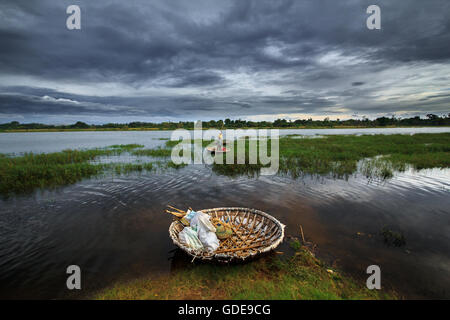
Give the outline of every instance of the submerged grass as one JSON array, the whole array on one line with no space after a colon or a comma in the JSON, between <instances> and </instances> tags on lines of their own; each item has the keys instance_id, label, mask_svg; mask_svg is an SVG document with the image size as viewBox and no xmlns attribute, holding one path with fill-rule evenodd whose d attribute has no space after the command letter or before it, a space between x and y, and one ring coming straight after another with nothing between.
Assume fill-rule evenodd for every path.
<instances>
[{"instance_id":1,"label":"submerged grass","mask_svg":"<svg viewBox=\"0 0 450 320\"><path fill-rule=\"evenodd\" d=\"M131 281L117 283L111 287L102 290L89 297L93 299L232 299L257 300L283 299L397 299L396 295L385 290L368 290L365 286L365 281L358 281L327 268L324 263L314 257L310 251L304 247L297 247L294 255L284 260L270 256L245 264L232 265L192 264L181 270L172 271L169 276L141 278Z\"/></svg>"},{"instance_id":2,"label":"submerged grass","mask_svg":"<svg viewBox=\"0 0 450 320\"><path fill-rule=\"evenodd\" d=\"M123 164L114 164L112 165L114 170L116 174L120 175L123 174L127 174L133 172L151 171L155 168L154 167L153 163L134 164L130 163L127 163Z\"/></svg>"}]
</instances>

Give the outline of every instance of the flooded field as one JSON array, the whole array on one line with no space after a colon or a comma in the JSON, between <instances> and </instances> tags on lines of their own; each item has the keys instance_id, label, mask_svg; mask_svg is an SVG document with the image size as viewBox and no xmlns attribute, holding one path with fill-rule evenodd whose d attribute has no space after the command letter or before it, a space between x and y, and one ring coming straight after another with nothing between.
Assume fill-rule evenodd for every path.
<instances>
[{"instance_id":1,"label":"flooded field","mask_svg":"<svg viewBox=\"0 0 450 320\"><path fill-rule=\"evenodd\" d=\"M170 138L172 131L82 131L77 132L40 132L18 133L0 133L0 153L49 152L56 152L68 149L85 149L109 146L115 144L131 144L135 143L144 145L147 148L152 148L162 144L161 139L166 139ZM293 135L305 135L309 136L322 135L346 135L353 134L357 135L366 134L403 134L426 133L435 133L450 132L450 127L425 127L423 128L389 128L383 129L377 128L369 129L365 128L357 129L286 129L280 130L280 136ZM242 136L247 133L243 132Z\"/></svg>"},{"instance_id":2,"label":"flooded field","mask_svg":"<svg viewBox=\"0 0 450 320\"><path fill-rule=\"evenodd\" d=\"M347 180L307 175L296 179L287 176L231 177L216 175L207 165L190 165L182 169L120 175L107 174L54 190L37 191L30 195L16 196L0 201L0 298L61 298L67 296L65 267L72 264L80 265L83 273L83 289L87 292L110 285L118 279L138 277L142 275L166 273L190 263L172 244L167 231L171 218L162 211L168 203L183 208L190 206L196 209L227 206L239 206L256 208L271 214L287 225L286 235L298 237L301 224L307 240L316 244L317 255L331 265L365 282L367 265L378 264L381 268L383 286L393 287L402 295L409 298L450 298L450 178L450 169L407 170L386 181L370 180L356 173ZM134 133L102 132L98 141L91 138L98 133L83 133L45 133L45 139L23 145L19 134L12 134L15 140L10 141L0 134L1 153L18 153L28 151L46 152L78 147L84 148L122 143L141 143L151 148L164 142L157 139L169 137L170 132L138 132ZM381 233L384 228L404 235L405 245L387 246ZM299 133L305 135L305 131L286 130L286 134ZM288 253L288 245L284 244L279 250ZM81 134L92 135L88 138L79 140ZM313 134L329 134L317 129ZM55 144L43 143L47 139L53 140Z\"/></svg>"}]
</instances>

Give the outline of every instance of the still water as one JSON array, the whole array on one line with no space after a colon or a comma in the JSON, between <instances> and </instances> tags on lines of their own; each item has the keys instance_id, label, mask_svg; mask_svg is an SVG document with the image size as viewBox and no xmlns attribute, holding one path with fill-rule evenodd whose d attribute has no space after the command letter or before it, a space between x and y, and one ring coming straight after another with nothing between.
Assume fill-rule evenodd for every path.
<instances>
[{"instance_id":1,"label":"still water","mask_svg":"<svg viewBox=\"0 0 450 320\"><path fill-rule=\"evenodd\" d=\"M0 201L0 298L62 298L67 295L65 270L68 265L77 264L82 268L82 284L84 293L113 284L116 279L130 279L144 275L166 273L190 263L171 243L167 230L172 218L162 211L168 203L183 208L190 206L196 209L227 206L241 206L257 208L273 215L287 225L286 235L298 236L301 224L308 240L317 244L317 255L330 265L335 266L365 282L367 265L376 264L381 267L383 285L396 288L401 295L410 298L450 298L450 170L437 169L397 173L389 182L371 181L356 174L347 181L323 177L305 177L294 180L285 176L231 178L216 175L206 165L191 165L183 169L119 176L107 175L50 191L41 191ZM5 143L4 135L0 134L2 152L21 152L28 151L45 152L71 148L106 146L119 143L140 143L150 146L162 143L158 138L171 136L169 132L109 132L93 133L45 133L44 139L36 138L33 143L27 139L35 134L16 134L14 145ZM383 227L402 232L407 244L401 247L390 247L384 244L380 231ZM286 243L279 250L289 252ZM329 134L320 131L313 134ZM42 142L49 139L52 144ZM88 134L84 140L79 137Z\"/></svg>"}]
</instances>

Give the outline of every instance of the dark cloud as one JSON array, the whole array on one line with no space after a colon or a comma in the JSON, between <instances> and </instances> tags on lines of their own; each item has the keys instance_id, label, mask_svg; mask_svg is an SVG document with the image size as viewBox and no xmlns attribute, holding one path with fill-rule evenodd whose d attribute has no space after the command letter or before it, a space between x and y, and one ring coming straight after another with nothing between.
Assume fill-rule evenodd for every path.
<instances>
[{"instance_id":1,"label":"dark cloud","mask_svg":"<svg viewBox=\"0 0 450 320\"><path fill-rule=\"evenodd\" d=\"M0 4L1 19L0 24L0 119L12 120L15 116L50 115L70 116L79 115L97 115L106 119L117 116L185 118L206 117L214 118L255 116L270 114L350 114L360 112L376 114L384 112L441 112L448 100L448 73L450 69L450 1L444 0L376 1L382 9L382 30L372 32L366 28L366 9L373 1L346 0L286 1L241 0L219 1L203 0L143 1L51 1L3 0ZM72 4L80 5L82 12L82 30L70 31L65 28L66 8Z\"/></svg>"},{"instance_id":2,"label":"dark cloud","mask_svg":"<svg viewBox=\"0 0 450 320\"><path fill-rule=\"evenodd\" d=\"M200 86L198 87L216 85L224 82L224 79L220 76L214 73L210 72L192 72L192 73L180 76L176 78L176 82L172 85L168 84L168 86L173 87L184 88L182 87Z\"/></svg>"}]
</instances>

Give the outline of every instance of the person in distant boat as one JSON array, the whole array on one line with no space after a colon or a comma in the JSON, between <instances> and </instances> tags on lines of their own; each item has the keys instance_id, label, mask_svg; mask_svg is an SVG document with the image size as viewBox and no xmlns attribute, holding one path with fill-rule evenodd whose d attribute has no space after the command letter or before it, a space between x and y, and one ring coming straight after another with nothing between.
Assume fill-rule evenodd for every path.
<instances>
[{"instance_id":1,"label":"person in distant boat","mask_svg":"<svg viewBox=\"0 0 450 320\"><path fill-rule=\"evenodd\" d=\"M216 150L218 151L222 151L223 149L223 136L222 131L220 131L216 144Z\"/></svg>"}]
</instances>

